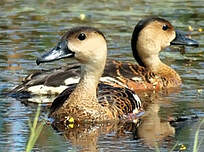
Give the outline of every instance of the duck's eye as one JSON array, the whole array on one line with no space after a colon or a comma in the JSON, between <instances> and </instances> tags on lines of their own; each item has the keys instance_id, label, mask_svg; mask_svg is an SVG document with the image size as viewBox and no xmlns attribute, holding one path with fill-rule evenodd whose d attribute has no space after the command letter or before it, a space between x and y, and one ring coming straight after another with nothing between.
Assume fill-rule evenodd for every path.
<instances>
[{"instance_id":1,"label":"duck's eye","mask_svg":"<svg viewBox=\"0 0 204 152\"><path fill-rule=\"evenodd\" d=\"M86 39L86 35L83 33L81 33L78 35L78 39L82 41L82 40Z\"/></svg>"},{"instance_id":2,"label":"duck's eye","mask_svg":"<svg viewBox=\"0 0 204 152\"><path fill-rule=\"evenodd\" d=\"M164 24L162 28L165 32L169 27L167 26L169 25Z\"/></svg>"}]
</instances>

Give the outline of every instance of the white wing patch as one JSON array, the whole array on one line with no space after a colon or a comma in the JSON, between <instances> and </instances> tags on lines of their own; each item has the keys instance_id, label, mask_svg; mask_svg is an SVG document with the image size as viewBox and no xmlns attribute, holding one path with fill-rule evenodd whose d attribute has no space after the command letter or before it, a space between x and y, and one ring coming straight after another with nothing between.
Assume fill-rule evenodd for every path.
<instances>
[{"instance_id":1,"label":"white wing patch","mask_svg":"<svg viewBox=\"0 0 204 152\"><path fill-rule=\"evenodd\" d=\"M50 86L40 85L32 86L28 88L28 91L32 93L32 94L43 95L59 94L67 88L69 87L67 86L66 85L75 84L73 83L78 83L80 79L80 77L71 77L69 78L68 78L64 81L65 85L58 86L59 87L54 87ZM126 88L128 88L128 86L122 83L116 79L111 77L102 77L101 76L100 81L104 82L115 83ZM139 98L135 100L137 100L140 98L138 97L136 98Z\"/></svg>"},{"instance_id":2,"label":"white wing patch","mask_svg":"<svg viewBox=\"0 0 204 152\"><path fill-rule=\"evenodd\" d=\"M63 85L58 87L54 87L42 85L37 85L35 86L30 87L29 86L28 91L34 94L42 95L55 94L59 94L67 88L69 87Z\"/></svg>"},{"instance_id":3,"label":"white wing patch","mask_svg":"<svg viewBox=\"0 0 204 152\"><path fill-rule=\"evenodd\" d=\"M124 84L114 78L110 77L102 77L101 76L100 81L105 82L109 82L118 84L124 87L128 88L127 85Z\"/></svg>"},{"instance_id":4,"label":"white wing patch","mask_svg":"<svg viewBox=\"0 0 204 152\"><path fill-rule=\"evenodd\" d=\"M41 104L48 104L53 102L56 97L57 96L46 96L42 95L44 96L34 96L28 99L29 102Z\"/></svg>"},{"instance_id":5,"label":"white wing patch","mask_svg":"<svg viewBox=\"0 0 204 152\"><path fill-rule=\"evenodd\" d=\"M65 85L70 85L71 84L78 83L80 79L80 77L71 77L69 78L64 81Z\"/></svg>"},{"instance_id":6,"label":"white wing patch","mask_svg":"<svg viewBox=\"0 0 204 152\"><path fill-rule=\"evenodd\" d=\"M132 77L131 79L135 81L142 81L142 78L140 77Z\"/></svg>"},{"instance_id":7,"label":"white wing patch","mask_svg":"<svg viewBox=\"0 0 204 152\"><path fill-rule=\"evenodd\" d=\"M134 109L133 113L137 113L139 108L141 107L141 101L139 97L137 96L139 95L133 94L134 99L137 101L137 106L139 106L135 109Z\"/></svg>"}]
</instances>

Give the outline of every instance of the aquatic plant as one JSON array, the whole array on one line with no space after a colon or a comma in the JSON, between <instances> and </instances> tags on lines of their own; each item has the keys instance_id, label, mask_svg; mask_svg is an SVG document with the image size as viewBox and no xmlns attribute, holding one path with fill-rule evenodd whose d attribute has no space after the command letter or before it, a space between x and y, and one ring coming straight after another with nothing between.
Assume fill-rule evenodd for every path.
<instances>
[{"instance_id":1,"label":"aquatic plant","mask_svg":"<svg viewBox=\"0 0 204 152\"><path fill-rule=\"evenodd\" d=\"M29 139L27 143L26 150L26 152L30 152L34 146L42 130L45 123L44 121L39 123L38 122L40 113L40 109L41 105L39 103L35 117L33 121L33 122L32 124L30 119L28 123L29 124L30 130L30 134Z\"/></svg>"},{"instance_id":2,"label":"aquatic plant","mask_svg":"<svg viewBox=\"0 0 204 152\"><path fill-rule=\"evenodd\" d=\"M193 150L192 152L199 152L199 148L203 141L204 137L202 137L199 141L199 134L201 126L204 124L204 118L199 125L196 131L194 139ZM179 151L183 151L187 149L185 145L181 144L183 145L177 145L179 144L177 143L171 148L172 149L168 151L171 152L172 152L179 146ZM158 146L159 145L155 145L155 152L160 152L160 150Z\"/></svg>"},{"instance_id":3,"label":"aquatic plant","mask_svg":"<svg viewBox=\"0 0 204 152\"><path fill-rule=\"evenodd\" d=\"M204 118L199 125L196 131L194 141L193 152L198 152L199 148L203 141L204 137L202 137L199 141L199 136L200 128L204 123Z\"/></svg>"}]
</instances>

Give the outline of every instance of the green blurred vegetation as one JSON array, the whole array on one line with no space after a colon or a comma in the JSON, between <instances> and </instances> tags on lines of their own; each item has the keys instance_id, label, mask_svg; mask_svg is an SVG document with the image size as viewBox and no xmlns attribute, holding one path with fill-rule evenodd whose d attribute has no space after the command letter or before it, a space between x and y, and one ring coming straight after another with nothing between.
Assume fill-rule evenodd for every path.
<instances>
[{"instance_id":1,"label":"green blurred vegetation","mask_svg":"<svg viewBox=\"0 0 204 152\"><path fill-rule=\"evenodd\" d=\"M36 114L34 118L33 122L32 124L30 119L29 122L29 124L28 122L30 129L30 134L27 144L26 148L26 152L30 152L34 146L42 130L45 123L44 121L42 122L37 122L39 121L40 111L41 106L39 103L38 106Z\"/></svg>"}]
</instances>

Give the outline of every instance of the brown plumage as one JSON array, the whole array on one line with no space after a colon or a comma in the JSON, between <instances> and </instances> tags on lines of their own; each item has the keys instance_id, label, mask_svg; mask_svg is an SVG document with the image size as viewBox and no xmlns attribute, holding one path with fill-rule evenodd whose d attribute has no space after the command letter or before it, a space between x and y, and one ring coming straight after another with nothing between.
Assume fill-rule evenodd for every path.
<instances>
[{"instance_id":1,"label":"brown plumage","mask_svg":"<svg viewBox=\"0 0 204 152\"><path fill-rule=\"evenodd\" d=\"M173 27L170 22L164 19L158 18L148 18L138 22L138 24L136 25L132 35L131 43L133 55L135 59L139 65L126 62L112 61L108 61L105 68L101 81L107 84L119 87L125 87L129 88L134 91L155 90L166 89L174 87L178 87L181 83L181 79L177 72L170 67L164 64L159 58L159 52L164 48L170 45L182 45L197 46L198 44L197 42L186 37L181 33L177 31L175 32ZM26 78L22 85L15 88L12 92L13 94L20 93L25 95L27 93L30 97L30 91L34 94L39 94L42 92L46 94L60 93L63 89L52 89L62 85L66 86L79 80L80 66L79 64L70 64L63 67L46 71L41 71L31 75ZM38 91L44 88L41 86L45 86L52 87L44 91ZM73 80L65 81L70 78L76 78ZM67 38L67 35L63 36Z\"/></svg>"},{"instance_id":2,"label":"brown plumage","mask_svg":"<svg viewBox=\"0 0 204 152\"><path fill-rule=\"evenodd\" d=\"M137 118L137 113L142 109L141 102L137 95L132 91L127 88L120 88L111 86L106 84L102 84L98 85L101 76L104 70L105 64L106 63L107 49L106 41L104 35L95 28L87 27L78 27L72 29L65 34L57 45L57 46L52 49L48 52L43 55L36 60L37 64L48 62L65 58L69 58L73 57L81 63L80 78L79 83L75 85L73 84L66 89L56 98L52 104L49 116L55 119L55 121L64 123L66 125L70 122L80 123L83 122L101 122L117 120L121 119L132 120Z\"/></svg>"},{"instance_id":3,"label":"brown plumage","mask_svg":"<svg viewBox=\"0 0 204 152\"><path fill-rule=\"evenodd\" d=\"M117 119L128 121L132 121L136 119L137 119L142 112L142 107L140 99L136 97L132 91L128 89L125 88L113 87L109 85L103 83L99 83L97 91L97 94L98 102L101 106L106 108L110 110L109 116L103 116L103 112L101 110L99 113L95 111L92 112L95 114L87 114L84 109L81 112L78 107L67 107L71 109L64 109L58 110L64 103L69 97L72 92L76 87L77 84L72 84L59 95L57 97L53 102L51 106L50 111L49 117L53 117L56 119L55 122L60 120L64 123L69 124L69 119L71 118L75 118L74 120L76 123L80 123L82 117L86 116L86 122L94 121L97 117L99 119L96 121L109 121L114 119L119 120ZM69 111L69 110L77 115L77 119L76 119L74 115L67 117L64 111ZM97 109L98 106L95 107L89 103L84 103L83 107L84 106L87 107L91 106L92 108ZM97 114L101 115L97 116Z\"/></svg>"}]
</instances>

